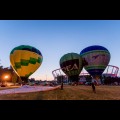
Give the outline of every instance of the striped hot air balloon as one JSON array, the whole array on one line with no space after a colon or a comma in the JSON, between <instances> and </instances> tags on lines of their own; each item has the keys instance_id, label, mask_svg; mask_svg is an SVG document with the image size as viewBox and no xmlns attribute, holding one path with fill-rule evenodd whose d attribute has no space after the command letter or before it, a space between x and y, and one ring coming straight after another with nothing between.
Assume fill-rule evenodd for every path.
<instances>
[{"instance_id":1,"label":"striped hot air balloon","mask_svg":"<svg viewBox=\"0 0 120 120\"><path fill-rule=\"evenodd\" d=\"M110 52L107 50L108 49L102 46L96 45L91 46L87 47L80 52L80 54L82 58L84 67L88 73L92 76L94 77L92 78L98 79L96 78L100 79L99 78L102 74L107 66L110 60Z\"/></svg>"},{"instance_id":2,"label":"striped hot air balloon","mask_svg":"<svg viewBox=\"0 0 120 120\"><path fill-rule=\"evenodd\" d=\"M43 57L40 51L34 47L27 45L21 45L16 47L11 51L10 56L10 63L12 67L19 77L25 82L27 82L28 77L36 71L40 66L43 60Z\"/></svg>"},{"instance_id":3,"label":"striped hot air balloon","mask_svg":"<svg viewBox=\"0 0 120 120\"><path fill-rule=\"evenodd\" d=\"M63 72L68 76L71 81L78 81L78 78L81 71L83 67L82 64L82 59L80 55L76 53L68 53L64 55L63 55L60 60L60 66Z\"/></svg>"}]
</instances>

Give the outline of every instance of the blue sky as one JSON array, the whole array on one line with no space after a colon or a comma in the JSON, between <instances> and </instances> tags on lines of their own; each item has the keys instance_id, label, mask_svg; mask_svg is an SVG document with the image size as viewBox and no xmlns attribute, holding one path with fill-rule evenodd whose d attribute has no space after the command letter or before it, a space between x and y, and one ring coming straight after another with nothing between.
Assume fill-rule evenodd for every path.
<instances>
[{"instance_id":1,"label":"blue sky","mask_svg":"<svg viewBox=\"0 0 120 120\"><path fill-rule=\"evenodd\" d=\"M35 47L40 50L43 56L43 61L40 67L35 73L30 76L30 78L34 77L36 79L40 79L44 80L47 76L47 80L52 80L53 78L52 74L52 70L59 68L60 68L59 63L60 58L65 54L71 52L80 53L83 48L93 45L100 45L105 47L110 51L111 55L110 65L114 65L120 67L120 54L119 56L120 48L120 20L0 20L0 57L1 63L4 67L8 67L10 66L10 62L9 57L11 50L15 47L21 45L30 45Z\"/></svg>"}]
</instances>

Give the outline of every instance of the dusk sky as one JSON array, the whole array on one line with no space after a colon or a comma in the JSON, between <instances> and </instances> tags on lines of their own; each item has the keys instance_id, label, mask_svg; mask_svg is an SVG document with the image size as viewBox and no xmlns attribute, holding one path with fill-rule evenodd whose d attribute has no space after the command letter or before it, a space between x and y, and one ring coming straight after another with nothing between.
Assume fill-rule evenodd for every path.
<instances>
[{"instance_id":1,"label":"dusk sky","mask_svg":"<svg viewBox=\"0 0 120 120\"><path fill-rule=\"evenodd\" d=\"M10 65L10 58L9 60L10 53L13 48L18 46L21 45L29 45L35 47L40 50L43 56L43 61L41 65L29 78L32 78L44 80L45 80L47 76L47 80L52 80L54 79L52 73L53 70L60 68L59 61L62 56L67 53L74 52L80 54L81 50L82 50L86 47L93 45L100 45L106 47L109 51L111 55L110 63L108 64L113 65L120 67L120 20L0 20L0 62L3 67L9 67Z\"/></svg>"}]
</instances>

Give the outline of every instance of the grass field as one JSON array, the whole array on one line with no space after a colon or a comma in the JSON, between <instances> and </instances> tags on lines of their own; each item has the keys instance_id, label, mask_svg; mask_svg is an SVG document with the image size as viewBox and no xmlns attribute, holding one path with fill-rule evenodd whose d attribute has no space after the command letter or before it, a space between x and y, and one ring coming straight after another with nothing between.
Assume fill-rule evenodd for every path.
<instances>
[{"instance_id":1,"label":"grass field","mask_svg":"<svg viewBox=\"0 0 120 120\"><path fill-rule=\"evenodd\" d=\"M50 91L43 91L31 93L26 93L12 94L4 95L0 95L0 100L120 100L120 86L108 86L106 85L96 86L96 93L93 93L91 86L85 86L81 85L77 86L64 85L64 89L62 90L58 89Z\"/></svg>"}]
</instances>

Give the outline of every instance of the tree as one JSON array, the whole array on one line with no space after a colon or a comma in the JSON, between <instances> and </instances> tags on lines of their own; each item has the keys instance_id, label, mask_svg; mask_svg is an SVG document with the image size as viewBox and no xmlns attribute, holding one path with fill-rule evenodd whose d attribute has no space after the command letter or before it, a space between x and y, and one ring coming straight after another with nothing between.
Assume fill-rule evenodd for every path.
<instances>
[{"instance_id":1,"label":"tree","mask_svg":"<svg viewBox=\"0 0 120 120\"><path fill-rule=\"evenodd\" d=\"M1 77L3 72L3 66L0 66L0 81L1 83L2 79Z\"/></svg>"},{"instance_id":2,"label":"tree","mask_svg":"<svg viewBox=\"0 0 120 120\"><path fill-rule=\"evenodd\" d=\"M15 85L17 81L18 77L18 75L14 72L12 76L12 81L14 84Z\"/></svg>"}]
</instances>

